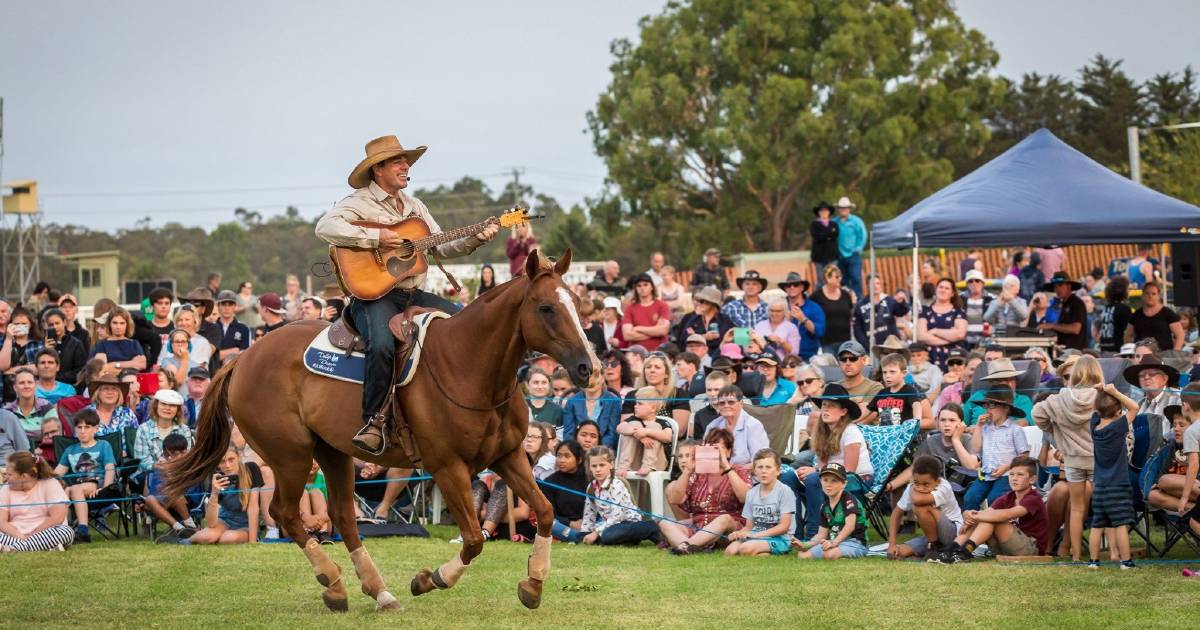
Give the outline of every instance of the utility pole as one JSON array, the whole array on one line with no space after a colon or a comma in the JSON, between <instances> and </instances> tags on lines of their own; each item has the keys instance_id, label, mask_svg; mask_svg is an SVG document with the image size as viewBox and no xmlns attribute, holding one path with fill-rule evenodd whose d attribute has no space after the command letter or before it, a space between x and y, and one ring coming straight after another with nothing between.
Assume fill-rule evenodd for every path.
<instances>
[{"instance_id":1,"label":"utility pole","mask_svg":"<svg viewBox=\"0 0 1200 630\"><path fill-rule=\"evenodd\" d=\"M513 201L514 205L523 205L519 178L524 172L524 168L515 166L511 168L512 179L511 186L513 197Z\"/></svg>"},{"instance_id":2,"label":"utility pole","mask_svg":"<svg viewBox=\"0 0 1200 630\"><path fill-rule=\"evenodd\" d=\"M1140 136L1152 131L1200 128L1200 122L1191 122L1182 124L1166 125L1157 127L1141 128L1134 126L1127 127L1128 156L1130 169L1130 179L1137 183L1142 183L1140 159Z\"/></svg>"}]
</instances>

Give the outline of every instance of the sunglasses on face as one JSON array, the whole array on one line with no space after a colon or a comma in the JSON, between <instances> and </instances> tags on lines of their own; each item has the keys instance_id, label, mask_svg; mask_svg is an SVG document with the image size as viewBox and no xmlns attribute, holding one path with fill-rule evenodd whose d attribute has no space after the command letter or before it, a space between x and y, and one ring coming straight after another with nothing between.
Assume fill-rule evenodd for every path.
<instances>
[{"instance_id":1,"label":"sunglasses on face","mask_svg":"<svg viewBox=\"0 0 1200 630\"><path fill-rule=\"evenodd\" d=\"M806 379L801 379L796 382L801 385L808 385L819 380L818 378L808 378Z\"/></svg>"},{"instance_id":2,"label":"sunglasses on face","mask_svg":"<svg viewBox=\"0 0 1200 630\"><path fill-rule=\"evenodd\" d=\"M848 355L844 355L838 357L839 362L844 363L850 363L858 361L859 357Z\"/></svg>"},{"instance_id":3,"label":"sunglasses on face","mask_svg":"<svg viewBox=\"0 0 1200 630\"><path fill-rule=\"evenodd\" d=\"M604 363L604 367L609 368L615 368L620 367L621 363L617 360L609 360Z\"/></svg>"},{"instance_id":4,"label":"sunglasses on face","mask_svg":"<svg viewBox=\"0 0 1200 630\"><path fill-rule=\"evenodd\" d=\"M1002 408L1006 408L1010 405L989 401L983 402L983 407L987 409Z\"/></svg>"},{"instance_id":5,"label":"sunglasses on face","mask_svg":"<svg viewBox=\"0 0 1200 630\"><path fill-rule=\"evenodd\" d=\"M735 406L741 401L735 400L721 400L717 401L716 405L720 407Z\"/></svg>"}]
</instances>

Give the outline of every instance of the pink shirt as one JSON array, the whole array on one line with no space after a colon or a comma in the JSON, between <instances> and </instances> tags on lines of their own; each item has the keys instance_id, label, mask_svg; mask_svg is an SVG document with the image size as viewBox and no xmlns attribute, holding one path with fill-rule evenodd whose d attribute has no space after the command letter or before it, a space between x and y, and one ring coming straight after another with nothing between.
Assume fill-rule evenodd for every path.
<instances>
[{"instance_id":1,"label":"pink shirt","mask_svg":"<svg viewBox=\"0 0 1200 630\"><path fill-rule=\"evenodd\" d=\"M1047 280L1062 269L1066 256L1065 251L1061 248L1046 249L1044 248L1036 248L1035 251L1041 256L1041 263L1040 268Z\"/></svg>"},{"instance_id":2,"label":"pink shirt","mask_svg":"<svg viewBox=\"0 0 1200 630\"><path fill-rule=\"evenodd\" d=\"M63 488L57 479L44 479L39 481L28 491L14 491L7 485L0 487L0 510L7 510L9 522L24 536L29 536L49 515L52 506L45 503L66 502L68 498ZM66 517L64 513L62 526L66 524ZM33 504L23 508L20 504Z\"/></svg>"}]
</instances>

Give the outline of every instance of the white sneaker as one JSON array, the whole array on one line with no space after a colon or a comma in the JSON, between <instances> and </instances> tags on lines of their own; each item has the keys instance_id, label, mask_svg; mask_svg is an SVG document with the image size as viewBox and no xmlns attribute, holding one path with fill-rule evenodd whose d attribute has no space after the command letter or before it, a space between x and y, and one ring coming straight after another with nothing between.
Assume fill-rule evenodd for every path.
<instances>
[{"instance_id":1,"label":"white sneaker","mask_svg":"<svg viewBox=\"0 0 1200 630\"><path fill-rule=\"evenodd\" d=\"M268 527L265 534L264 539L279 539L279 531L277 527Z\"/></svg>"}]
</instances>

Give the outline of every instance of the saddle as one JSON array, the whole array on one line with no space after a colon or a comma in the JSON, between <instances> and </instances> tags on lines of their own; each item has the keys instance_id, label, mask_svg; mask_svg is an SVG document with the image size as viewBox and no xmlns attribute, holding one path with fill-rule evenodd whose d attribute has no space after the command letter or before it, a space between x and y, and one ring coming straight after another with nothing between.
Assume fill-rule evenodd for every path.
<instances>
[{"instance_id":1,"label":"saddle","mask_svg":"<svg viewBox=\"0 0 1200 630\"><path fill-rule=\"evenodd\" d=\"M411 428L403 414L396 395L398 388L397 381L414 348L418 329L414 321L417 316L438 310L419 306L410 306L389 320L388 327L396 343L395 359L388 394L379 412L383 417L384 426L389 429L390 441L400 444L407 458L417 467L421 467L421 460ZM357 331L348 317L342 317L332 324L328 332L329 341L333 346L349 355L354 352L366 352L367 342Z\"/></svg>"}]
</instances>

